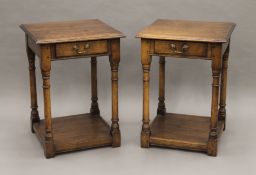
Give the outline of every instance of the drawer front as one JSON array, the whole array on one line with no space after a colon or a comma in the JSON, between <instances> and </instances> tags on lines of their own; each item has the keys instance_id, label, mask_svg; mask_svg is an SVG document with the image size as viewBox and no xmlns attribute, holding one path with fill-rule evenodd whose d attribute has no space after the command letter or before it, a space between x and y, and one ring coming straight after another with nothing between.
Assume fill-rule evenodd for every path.
<instances>
[{"instance_id":1,"label":"drawer front","mask_svg":"<svg viewBox=\"0 0 256 175\"><path fill-rule=\"evenodd\" d=\"M108 45L107 40L101 40L97 41L92 41L80 42L64 43L56 44L56 48L55 52L56 58L67 57L82 56L86 55L90 55L103 54L108 52Z\"/></svg>"},{"instance_id":2,"label":"drawer front","mask_svg":"<svg viewBox=\"0 0 256 175\"><path fill-rule=\"evenodd\" d=\"M207 43L195 42L172 41L156 40L155 43L154 48L154 52L157 54L163 54L179 56L203 57L207 57L207 51L208 45Z\"/></svg>"}]
</instances>

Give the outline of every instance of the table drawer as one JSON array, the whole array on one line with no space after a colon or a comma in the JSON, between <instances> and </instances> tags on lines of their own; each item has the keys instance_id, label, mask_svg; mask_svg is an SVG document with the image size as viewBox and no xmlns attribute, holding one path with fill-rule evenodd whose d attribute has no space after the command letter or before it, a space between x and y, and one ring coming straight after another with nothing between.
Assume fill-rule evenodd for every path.
<instances>
[{"instance_id":1,"label":"table drawer","mask_svg":"<svg viewBox=\"0 0 256 175\"><path fill-rule=\"evenodd\" d=\"M172 41L160 40L156 40L155 43L154 48L154 52L157 54L163 54L181 56L185 56L206 57L207 55L207 51L208 45L207 43L199 42L195 42L177 41Z\"/></svg>"},{"instance_id":2,"label":"table drawer","mask_svg":"<svg viewBox=\"0 0 256 175\"><path fill-rule=\"evenodd\" d=\"M66 57L81 56L86 55L90 55L103 54L108 52L108 47L107 40L101 40L97 41L90 41L80 42L64 43L56 44L56 48L55 52L56 58Z\"/></svg>"}]
</instances>

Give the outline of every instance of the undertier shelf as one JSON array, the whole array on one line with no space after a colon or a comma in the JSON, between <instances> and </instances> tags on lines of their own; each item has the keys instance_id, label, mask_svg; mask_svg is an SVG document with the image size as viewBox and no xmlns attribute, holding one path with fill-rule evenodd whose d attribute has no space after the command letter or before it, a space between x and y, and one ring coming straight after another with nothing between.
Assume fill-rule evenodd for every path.
<instances>
[{"instance_id":1,"label":"undertier shelf","mask_svg":"<svg viewBox=\"0 0 256 175\"><path fill-rule=\"evenodd\" d=\"M78 150L97 147L108 146L112 146L112 138L110 134L110 128L108 124L104 121L102 117L98 116L93 116L90 114L79 114L81 115L76 115L54 118L53 117L52 124L54 143L56 153L60 153ZM41 120L40 122L33 125L34 130L42 145L44 148L44 144L45 140L44 137L45 133L45 129L44 120Z\"/></svg>"},{"instance_id":2,"label":"undertier shelf","mask_svg":"<svg viewBox=\"0 0 256 175\"><path fill-rule=\"evenodd\" d=\"M151 126L150 145L157 146L174 148L183 149L206 152L210 129L210 117L197 116L193 115L177 114L171 113L167 113L164 115L158 115L153 121L150 126ZM218 126L218 136L220 133L223 129L223 121L219 121Z\"/></svg>"}]
</instances>

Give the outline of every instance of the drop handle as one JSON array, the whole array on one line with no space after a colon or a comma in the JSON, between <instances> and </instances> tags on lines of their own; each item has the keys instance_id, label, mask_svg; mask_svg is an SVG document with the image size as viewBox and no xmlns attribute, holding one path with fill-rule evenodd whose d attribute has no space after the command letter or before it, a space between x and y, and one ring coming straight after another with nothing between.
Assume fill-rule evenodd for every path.
<instances>
[{"instance_id":1,"label":"drop handle","mask_svg":"<svg viewBox=\"0 0 256 175\"><path fill-rule=\"evenodd\" d=\"M172 43L170 46L171 51L174 53L178 54L182 54L186 52L186 50L190 47L188 45L184 44L181 49L182 50L178 50L175 44Z\"/></svg>"},{"instance_id":2,"label":"drop handle","mask_svg":"<svg viewBox=\"0 0 256 175\"><path fill-rule=\"evenodd\" d=\"M88 43L87 43L83 46L83 50L80 50L80 48L78 44L75 44L73 47L73 51L77 54L83 54L87 53L89 48L90 48L90 44Z\"/></svg>"}]
</instances>

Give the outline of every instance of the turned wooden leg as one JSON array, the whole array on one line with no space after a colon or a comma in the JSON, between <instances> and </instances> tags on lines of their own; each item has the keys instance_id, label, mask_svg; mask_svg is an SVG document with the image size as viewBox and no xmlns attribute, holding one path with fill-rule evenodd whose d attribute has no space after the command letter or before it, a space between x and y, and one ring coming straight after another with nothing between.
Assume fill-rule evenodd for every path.
<instances>
[{"instance_id":1,"label":"turned wooden leg","mask_svg":"<svg viewBox=\"0 0 256 175\"><path fill-rule=\"evenodd\" d=\"M149 93L150 71L151 57L149 54L150 45L150 41L146 40L142 40L141 43L141 59L143 70L143 120L142 120L143 122L141 134L141 147L145 148L149 148L150 131L150 127L149 122L150 122L149 115Z\"/></svg>"},{"instance_id":2,"label":"turned wooden leg","mask_svg":"<svg viewBox=\"0 0 256 175\"><path fill-rule=\"evenodd\" d=\"M218 116L219 120L223 120L224 122L224 126L223 130L225 130L226 126L226 96L227 80L227 73L228 63L229 49L229 45L225 52L223 56L223 60L221 74L221 83L220 94L219 111Z\"/></svg>"},{"instance_id":3,"label":"turned wooden leg","mask_svg":"<svg viewBox=\"0 0 256 175\"><path fill-rule=\"evenodd\" d=\"M44 104L44 108L45 128L45 145L44 150L45 148L45 154L46 158L50 158L55 156L55 152L53 136L52 127L51 105L50 90L50 80L51 60L51 47L47 45L43 46L41 46L41 70L43 81L43 86Z\"/></svg>"},{"instance_id":4,"label":"turned wooden leg","mask_svg":"<svg viewBox=\"0 0 256 175\"><path fill-rule=\"evenodd\" d=\"M91 91L92 95L91 100L91 107L90 111L91 115L99 115L100 113L98 105L98 101L97 88L97 59L96 57L92 57L91 60Z\"/></svg>"},{"instance_id":5,"label":"turned wooden leg","mask_svg":"<svg viewBox=\"0 0 256 175\"><path fill-rule=\"evenodd\" d=\"M159 99L157 113L159 115L165 115L166 111L165 104L165 57L161 56L159 60L159 96L158 101Z\"/></svg>"},{"instance_id":6,"label":"turned wooden leg","mask_svg":"<svg viewBox=\"0 0 256 175\"><path fill-rule=\"evenodd\" d=\"M111 71L112 89L112 115L111 134L113 139L112 146L113 147L119 147L121 144L121 138L119 126L118 121L119 123L118 112L118 68L120 60L120 39L116 39L111 41L111 50L110 61Z\"/></svg>"},{"instance_id":7,"label":"turned wooden leg","mask_svg":"<svg viewBox=\"0 0 256 175\"><path fill-rule=\"evenodd\" d=\"M219 89L220 78L221 66L221 46L219 45L215 45L213 49L212 68L212 75L213 79L212 88L212 93L211 112L211 117L210 130L208 144L208 155L213 156L217 156L217 137L218 137L217 133L218 113L218 109Z\"/></svg>"},{"instance_id":8,"label":"turned wooden leg","mask_svg":"<svg viewBox=\"0 0 256 175\"><path fill-rule=\"evenodd\" d=\"M32 133L34 133L33 124L36 123L40 122L39 114L38 112L37 97L36 82L35 65L35 55L33 51L27 46L27 55L29 63L29 67L30 83L30 87L31 105L31 114L30 119L31 129Z\"/></svg>"}]
</instances>

